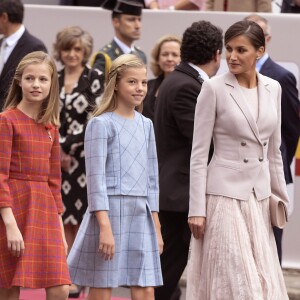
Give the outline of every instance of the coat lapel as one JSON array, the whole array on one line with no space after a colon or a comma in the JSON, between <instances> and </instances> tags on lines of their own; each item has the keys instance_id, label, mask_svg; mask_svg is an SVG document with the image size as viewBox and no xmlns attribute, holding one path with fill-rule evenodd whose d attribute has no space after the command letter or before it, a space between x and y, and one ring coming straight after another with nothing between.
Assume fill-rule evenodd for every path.
<instances>
[{"instance_id":1,"label":"coat lapel","mask_svg":"<svg viewBox=\"0 0 300 300\"><path fill-rule=\"evenodd\" d=\"M260 128L262 123L267 119L268 115L268 107L265 105L269 105L267 104L272 102L269 101L270 95L270 88L269 83L265 81L263 76L260 74L258 74L258 94L259 104L258 102L259 107L258 114L257 127Z\"/></svg>"},{"instance_id":2,"label":"coat lapel","mask_svg":"<svg viewBox=\"0 0 300 300\"><path fill-rule=\"evenodd\" d=\"M255 120L245 100L246 100L243 94L236 78L233 74L229 73L227 73L225 77L225 84L229 86L230 86L230 94L232 98L239 107L242 112L244 115L249 125L255 136L260 143L262 143L259 134L258 125ZM259 77L258 96L259 94L259 110L258 114L259 114L258 120L260 119L262 111L262 104L260 100L264 98L260 98L266 96L266 90L262 82Z\"/></svg>"}]
</instances>

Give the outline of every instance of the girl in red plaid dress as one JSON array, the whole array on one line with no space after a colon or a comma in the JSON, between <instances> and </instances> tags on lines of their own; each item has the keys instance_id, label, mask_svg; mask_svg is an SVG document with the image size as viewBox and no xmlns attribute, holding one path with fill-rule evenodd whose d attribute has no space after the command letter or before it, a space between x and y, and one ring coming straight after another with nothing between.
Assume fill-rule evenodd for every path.
<instances>
[{"instance_id":1,"label":"girl in red plaid dress","mask_svg":"<svg viewBox=\"0 0 300 300\"><path fill-rule=\"evenodd\" d=\"M47 300L67 300L70 281L66 260L67 246L65 240L61 218L63 207L60 192L61 185L60 168L60 157L57 125L59 120L58 85L57 73L54 63L48 54L38 51L25 56L18 65L5 105L5 111L0 114L0 229L0 299L18 299L20 294L20 287L33 288L46 288Z\"/></svg>"}]
</instances>

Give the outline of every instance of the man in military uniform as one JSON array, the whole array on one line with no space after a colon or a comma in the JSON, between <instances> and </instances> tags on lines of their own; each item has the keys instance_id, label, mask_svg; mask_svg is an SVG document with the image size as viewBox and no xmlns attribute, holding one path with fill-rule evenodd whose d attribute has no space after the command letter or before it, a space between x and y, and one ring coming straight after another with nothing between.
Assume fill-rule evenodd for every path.
<instances>
[{"instance_id":1,"label":"man in military uniform","mask_svg":"<svg viewBox=\"0 0 300 300\"><path fill-rule=\"evenodd\" d=\"M112 10L112 24L114 28L115 35L111 43L106 45L98 52L94 56L91 61L92 67L101 71L107 75L111 62L119 56L123 54L133 53L140 57L146 64L146 56L143 51L134 46L132 43L140 38L141 30L141 18L143 5L137 2L125 0L107 0L101 7Z\"/></svg>"}]
</instances>

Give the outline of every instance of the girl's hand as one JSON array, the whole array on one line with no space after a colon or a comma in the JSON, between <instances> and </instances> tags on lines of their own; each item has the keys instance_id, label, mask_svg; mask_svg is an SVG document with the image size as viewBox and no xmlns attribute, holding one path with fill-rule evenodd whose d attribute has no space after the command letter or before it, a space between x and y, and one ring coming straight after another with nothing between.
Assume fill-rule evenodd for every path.
<instances>
[{"instance_id":1,"label":"girl's hand","mask_svg":"<svg viewBox=\"0 0 300 300\"><path fill-rule=\"evenodd\" d=\"M204 217L189 217L188 219L188 223L191 231L195 239L199 239L200 238L204 235L205 229L205 224L206 218Z\"/></svg>"},{"instance_id":2,"label":"girl's hand","mask_svg":"<svg viewBox=\"0 0 300 300\"><path fill-rule=\"evenodd\" d=\"M108 224L100 227L99 244L98 252L102 254L100 255L106 260L110 260L113 258L115 251L115 243L114 238L110 224Z\"/></svg>"},{"instance_id":3,"label":"girl's hand","mask_svg":"<svg viewBox=\"0 0 300 300\"><path fill-rule=\"evenodd\" d=\"M61 230L62 234L62 238L65 251L65 254L67 257L68 253L68 244L67 244L65 235L63 222L62 220L62 216L59 214L58 216Z\"/></svg>"},{"instance_id":4,"label":"girl's hand","mask_svg":"<svg viewBox=\"0 0 300 300\"><path fill-rule=\"evenodd\" d=\"M22 235L16 223L12 223L14 224L7 224L6 227L6 232L8 249L11 253L14 256L19 257L24 254L25 247Z\"/></svg>"},{"instance_id":5,"label":"girl's hand","mask_svg":"<svg viewBox=\"0 0 300 300\"><path fill-rule=\"evenodd\" d=\"M68 254L68 245L65 238L63 238L63 243L65 251L65 255L67 256Z\"/></svg>"},{"instance_id":6,"label":"girl's hand","mask_svg":"<svg viewBox=\"0 0 300 300\"><path fill-rule=\"evenodd\" d=\"M152 217L154 222L156 234L159 249L159 253L162 254L164 245L163 239L161 233L161 227L158 215L158 213L154 211L152 213Z\"/></svg>"},{"instance_id":7,"label":"girl's hand","mask_svg":"<svg viewBox=\"0 0 300 300\"><path fill-rule=\"evenodd\" d=\"M164 244L160 228L156 228L156 235L158 244L159 252L160 256L163 252Z\"/></svg>"}]
</instances>

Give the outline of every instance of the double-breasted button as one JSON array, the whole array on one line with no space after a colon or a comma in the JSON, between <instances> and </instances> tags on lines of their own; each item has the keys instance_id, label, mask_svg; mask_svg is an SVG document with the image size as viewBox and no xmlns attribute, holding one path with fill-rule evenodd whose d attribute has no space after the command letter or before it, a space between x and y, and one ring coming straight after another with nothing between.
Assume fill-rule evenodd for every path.
<instances>
[{"instance_id":1,"label":"double-breasted button","mask_svg":"<svg viewBox=\"0 0 300 300\"><path fill-rule=\"evenodd\" d=\"M244 141L242 142L241 143L242 146L246 146L246 142Z\"/></svg>"},{"instance_id":2,"label":"double-breasted button","mask_svg":"<svg viewBox=\"0 0 300 300\"><path fill-rule=\"evenodd\" d=\"M262 162L263 161L263 157L259 157L259 161Z\"/></svg>"},{"instance_id":3,"label":"double-breasted button","mask_svg":"<svg viewBox=\"0 0 300 300\"><path fill-rule=\"evenodd\" d=\"M249 159L248 161L248 158L244 158L243 162L244 160L244 163L248 163Z\"/></svg>"}]
</instances>

